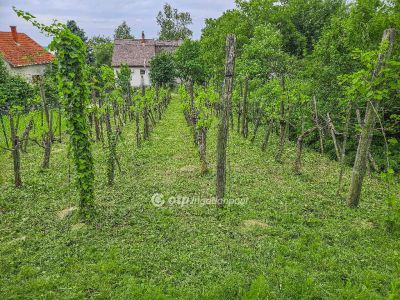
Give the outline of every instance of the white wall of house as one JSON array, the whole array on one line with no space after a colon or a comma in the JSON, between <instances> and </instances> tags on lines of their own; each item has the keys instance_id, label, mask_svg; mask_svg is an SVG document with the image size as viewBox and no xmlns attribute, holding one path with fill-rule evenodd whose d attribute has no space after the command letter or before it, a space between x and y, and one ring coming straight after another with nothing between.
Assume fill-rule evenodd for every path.
<instances>
[{"instance_id":1,"label":"white wall of house","mask_svg":"<svg viewBox=\"0 0 400 300\"><path fill-rule=\"evenodd\" d=\"M7 62L5 64L10 73L14 75L19 75L25 78L29 81L32 81L32 77L36 75L43 75L45 71L47 65L46 64L38 65L32 65L20 67L14 67L10 66Z\"/></svg>"},{"instance_id":2,"label":"white wall of house","mask_svg":"<svg viewBox=\"0 0 400 300\"><path fill-rule=\"evenodd\" d=\"M142 77L143 75L144 85L147 86L151 85L150 75L150 71L149 68L141 67L131 67L132 76L131 83L132 87L140 87L141 85ZM114 71L116 75L120 70L120 68L118 67L114 67ZM144 71L145 74L141 75L141 70L145 70Z\"/></svg>"}]
</instances>

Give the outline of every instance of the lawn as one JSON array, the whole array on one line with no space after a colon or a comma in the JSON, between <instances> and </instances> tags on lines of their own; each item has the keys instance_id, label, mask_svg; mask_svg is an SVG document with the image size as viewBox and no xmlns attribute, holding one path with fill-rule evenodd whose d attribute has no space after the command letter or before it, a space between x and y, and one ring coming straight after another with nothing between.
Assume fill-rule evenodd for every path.
<instances>
[{"instance_id":1,"label":"lawn","mask_svg":"<svg viewBox=\"0 0 400 300\"><path fill-rule=\"evenodd\" d=\"M47 299L176 299L383 299L400 297L400 237L386 233L384 223L386 211L385 184L373 176L366 179L359 209L348 209L345 201L351 169L346 169L344 190L341 197L336 195L338 163L306 148L304 155L304 173L299 176L294 175L292 166L295 152L293 143L286 146L283 165L273 160L277 138L273 139L266 153L260 150L260 138L254 144L231 131L229 139L228 158L227 197L243 201L219 211L214 205L170 203L181 197L212 198L215 190L216 123L209 132L207 153L210 166L209 174L201 175L199 157L178 101L174 98L162 120L153 130L151 137L139 150L135 145L135 130L133 124L123 128L123 139L117 148L123 173L118 173L114 187L107 187L106 170L107 152L100 143L93 146L96 171L96 216L90 225L81 223L71 208L78 206L78 196L74 184L74 171L67 158L67 145L56 143L52 153L50 171L39 170L43 151L33 144L22 158L23 189L14 190L12 180L12 161L8 152L0 155L0 298ZM155 193L162 194L165 203L160 207L153 205L151 199Z\"/></svg>"}]
</instances>

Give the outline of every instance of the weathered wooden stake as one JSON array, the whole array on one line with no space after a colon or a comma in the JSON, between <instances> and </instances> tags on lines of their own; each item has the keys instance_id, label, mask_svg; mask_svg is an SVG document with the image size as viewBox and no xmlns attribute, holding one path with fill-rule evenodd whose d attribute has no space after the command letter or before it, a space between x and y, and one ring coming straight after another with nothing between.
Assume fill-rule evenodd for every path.
<instances>
[{"instance_id":1,"label":"weathered wooden stake","mask_svg":"<svg viewBox=\"0 0 400 300\"><path fill-rule=\"evenodd\" d=\"M313 96L314 114L314 120L317 127L319 133L320 145L321 153L324 153L324 142L323 140L324 136L322 127L319 122L319 119L317 107L317 103L315 95Z\"/></svg>"},{"instance_id":2,"label":"weathered wooden stake","mask_svg":"<svg viewBox=\"0 0 400 300\"><path fill-rule=\"evenodd\" d=\"M247 138L248 134L248 92L248 78L246 77L244 81L244 85L243 102L243 108L242 127L242 133L243 137Z\"/></svg>"},{"instance_id":3,"label":"weathered wooden stake","mask_svg":"<svg viewBox=\"0 0 400 300\"><path fill-rule=\"evenodd\" d=\"M327 113L327 120L328 126L330 130L331 135L334 145L336 156L339 162L340 158L340 152L336 137L336 131L332 120L329 113Z\"/></svg>"},{"instance_id":4,"label":"weathered wooden stake","mask_svg":"<svg viewBox=\"0 0 400 300\"><path fill-rule=\"evenodd\" d=\"M269 122L265 132L264 139L262 145L261 150L264 151L267 149L271 132L272 132L274 123L272 119Z\"/></svg>"},{"instance_id":5,"label":"weathered wooden stake","mask_svg":"<svg viewBox=\"0 0 400 300\"><path fill-rule=\"evenodd\" d=\"M21 166L20 149L20 142L18 134L17 136L18 128L18 121L15 123L12 113L10 113L9 116L10 126L11 136L12 152L14 171L14 183L16 188L22 187L21 172L20 168L21 170L20 164Z\"/></svg>"},{"instance_id":6,"label":"weathered wooden stake","mask_svg":"<svg viewBox=\"0 0 400 300\"><path fill-rule=\"evenodd\" d=\"M221 111L218 129L217 150L217 167L216 190L217 206L222 209L224 205L223 199L225 194L226 172L226 155L228 136L228 126L231 104L233 81L235 61L235 44L236 42L234 34L229 34L226 39L226 59L225 68L224 91L223 98L221 104Z\"/></svg>"},{"instance_id":7,"label":"weathered wooden stake","mask_svg":"<svg viewBox=\"0 0 400 300\"><path fill-rule=\"evenodd\" d=\"M344 171L345 164L346 150L347 143L349 132L350 123L352 111L352 103L351 100L348 104L348 108L345 125L343 135L343 139L341 151L340 162L340 168L339 173L338 186L337 195L339 195L342 187L342 182Z\"/></svg>"},{"instance_id":8,"label":"weathered wooden stake","mask_svg":"<svg viewBox=\"0 0 400 300\"><path fill-rule=\"evenodd\" d=\"M318 128L316 127L314 127L307 130L300 135L297 140L296 149L296 158L294 168L294 172L299 175L300 173L301 175L301 169L302 165L301 161L302 149L304 138L310 134Z\"/></svg>"}]
</instances>

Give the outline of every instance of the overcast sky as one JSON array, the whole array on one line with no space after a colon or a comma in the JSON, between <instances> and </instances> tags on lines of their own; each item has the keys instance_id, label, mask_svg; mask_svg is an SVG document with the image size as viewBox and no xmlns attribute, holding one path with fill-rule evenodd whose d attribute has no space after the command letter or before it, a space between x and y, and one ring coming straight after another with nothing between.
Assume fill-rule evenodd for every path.
<instances>
[{"instance_id":1,"label":"overcast sky","mask_svg":"<svg viewBox=\"0 0 400 300\"><path fill-rule=\"evenodd\" d=\"M143 29L147 38L152 38L157 36L159 29L156 23L156 15L162 8L165 2L169 3L180 11L189 11L192 17L193 23L190 28L194 33L194 38L198 38L204 25L204 18L214 18L220 16L222 12L228 9L234 8L234 0L196 0L192 1L178 0L144 0L140 1L132 0L48 0L0 0L0 31L8 31L10 25L16 25L18 31L26 33L45 47L51 40L42 34L28 23L22 19L17 17L12 8L13 5L20 9L27 11L36 16L38 21L49 24L54 19L64 22L67 20L72 19L76 21L79 27L83 28L88 36L98 35L113 36L114 29L125 19L131 28L135 37L139 37Z\"/></svg>"}]
</instances>

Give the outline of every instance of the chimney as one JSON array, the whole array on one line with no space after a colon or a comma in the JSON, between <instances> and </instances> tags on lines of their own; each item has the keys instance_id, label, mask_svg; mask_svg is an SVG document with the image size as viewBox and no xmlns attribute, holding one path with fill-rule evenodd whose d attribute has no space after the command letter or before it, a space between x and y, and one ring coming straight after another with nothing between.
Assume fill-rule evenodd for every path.
<instances>
[{"instance_id":1,"label":"chimney","mask_svg":"<svg viewBox=\"0 0 400 300\"><path fill-rule=\"evenodd\" d=\"M145 41L145 36L144 31L142 31L142 36L141 41L144 45Z\"/></svg>"},{"instance_id":2,"label":"chimney","mask_svg":"<svg viewBox=\"0 0 400 300\"><path fill-rule=\"evenodd\" d=\"M16 26L10 26L11 30L11 32L13 39L17 44L18 42L18 36Z\"/></svg>"}]
</instances>

